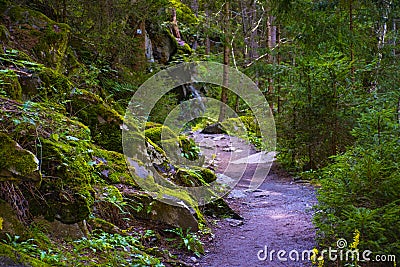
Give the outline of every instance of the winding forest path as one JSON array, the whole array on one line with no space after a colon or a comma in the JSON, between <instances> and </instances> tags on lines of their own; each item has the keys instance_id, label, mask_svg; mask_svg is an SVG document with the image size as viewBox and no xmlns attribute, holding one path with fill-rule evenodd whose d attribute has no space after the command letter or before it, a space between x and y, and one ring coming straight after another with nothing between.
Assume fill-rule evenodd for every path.
<instances>
[{"instance_id":1,"label":"winding forest path","mask_svg":"<svg viewBox=\"0 0 400 267\"><path fill-rule=\"evenodd\" d=\"M301 261L301 254L303 250L311 250L314 246L315 230L311 222L312 214L312 206L316 203L315 192L314 188L310 185L295 183L291 177L277 168L273 162L273 155L258 154L254 147L249 145L239 138L218 134L209 135L195 133L193 137L200 146L208 161L213 161L220 179L228 179L237 173L243 172L238 183L225 199L235 211L242 216L244 220L222 219L218 220L212 219L214 238L206 244L207 252L195 265L211 267L215 266L222 267L239 266L237 267L268 266L311 266L309 260ZM255 171L257 164L265 168L264 177L266 172L271 166L271 170L257 190L248 190L249 179L256 175ZM293 249L298 251L300 260L292 261L289 256L296 257L295 251L288 255ZM280 250L285 250L287 254L279 256L288 260L279 260L277 253ZM228 164L233 161L237 164ZM264 252L267 245L267 254ZM246 158L248 165L244 163Z\"/></svg>"}]
</instances>

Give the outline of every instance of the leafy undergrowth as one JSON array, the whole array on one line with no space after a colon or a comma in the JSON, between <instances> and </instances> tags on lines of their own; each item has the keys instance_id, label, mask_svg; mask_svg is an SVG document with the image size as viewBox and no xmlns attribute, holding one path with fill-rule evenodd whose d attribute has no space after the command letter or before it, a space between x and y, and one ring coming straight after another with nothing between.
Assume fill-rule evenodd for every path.
<instances>
[{"instance_id":1,"label":"leafy undergrowth","mask_svg":"<svg viewBox=\"0 0 400 267\"><path fill-rule=\"evenodd\" d=\"M185 231L180 228L170 229L165 229L160 225L151 230L137 224L135 224L135 228L132 227L119 233L109 233L102 231L95 231L87 237L83 237L75 240L69 239L62 239L51 237L42 226L35 225L31 226L30 230L32 238L24 240L18 236L12 236L7 234L7 238L1 241L10 246L19 252L39 260L52 266L152 266L156 267L163 266L185 266L188 259L194 255L199 256L204 253L202 242L198 235L187 230Z\"/></svg>"}]
</instances>

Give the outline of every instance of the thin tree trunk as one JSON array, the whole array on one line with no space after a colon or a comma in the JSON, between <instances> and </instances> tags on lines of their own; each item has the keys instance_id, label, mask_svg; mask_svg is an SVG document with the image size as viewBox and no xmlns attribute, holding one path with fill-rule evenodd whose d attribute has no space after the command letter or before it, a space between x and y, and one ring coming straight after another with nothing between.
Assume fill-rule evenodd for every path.
<instances>
[{"instance_id":1,"label":"thin tree trunk","mask_svg":"<svg viewBox=\"0 0 400 267\"><path fill-rule=\"evenodd\" d=\"M281 38L281 32L280 25L278 25L277 28L277 39L278 45L277 62L278 66L280 66L281 62L280 46L281 42L280 40ZM277 109L278 114L281 113L282 106L281 99L281 88L280 79L278 75L277 97L277 99L278 111Z\"/></svg>"},{"instance_id":2,"label":"thin tree trunk","mask_svg":"<svg viewBox=\"0 0 400 267\"><path fill-rule=\"evenodd\" d=\"M208 32L210 27L209 10L208 5L206 5L205 10L206 22L206 26L207 32L205 42L205 54L208 55L210 54L210 41L209 34Z\"/></svg>"},{"instance_id":3,"label":"thin tree trunk","mask_svg":"<svg viewBox=\"0 0 400 267\"><path fill-rule=\"evenodd\" d=\"M228 0L225 4L225 27L224 31L225 35L224 50L224 57L223 80L223 84L221 94L221 99L220 112L219 116L218 121L221 122L225 119L226 113L226 106L228 98L228 90L229 70L230 52L229 31L229 27L230 17L229 15L230 11L230 7L229 2Z\"/></svg>"},{"instance_id":4,"label":"thin tree trunk","mask_svg":"<svg viewBox=\"0 0 400 267\"><path fill-rule=\"evenodd\" d=\"M267 33L268 31L267 45L271 52L272 48L273 49L276 44L276 27L272 25L275 18L271 16L269 16L267 20ZM274 91L273 82L273 80L270 76L268 79L268 94L272 95ZM273 64L273 57L271 53L268 56L268 64ZM273 103L271 103L271 109L273 109Z\"/></svg>"},{"instance_id":5,"label":"thin tree trunk","mask_svg":"<svg viewBox=\"0 0 400 267\"><path fill-rule=\"evenodd\" d=\"M351 70L351 77L353 84L355 81L355 71L354 62L355 58L354 51L354 47L353 38L354 32L353 13L353 0L349 0L349 28L351 36L350 41L350 57L352 65Z\"/></svg>"},{"instance_id":6,"label":"thin tree trunk","mask_svg":"<svg viewBox=\"0 0 400 267\"><path fill-rule=\"evenodd\" d=\"M171 32L174 37L179 40L181 39L181 37L177 21L176 13L176 9L174 7L171 11L172 14L171 15Z\"/></svg>"}]
</instances>

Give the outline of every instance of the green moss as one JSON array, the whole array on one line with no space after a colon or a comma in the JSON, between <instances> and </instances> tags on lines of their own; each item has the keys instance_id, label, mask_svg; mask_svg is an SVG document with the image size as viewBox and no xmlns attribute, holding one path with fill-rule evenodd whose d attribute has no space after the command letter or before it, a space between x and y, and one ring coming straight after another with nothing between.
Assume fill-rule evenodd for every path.
<instances>
[{"instance_id":1,"label":"green moss","mask_svg":"<svg viewBox=\"0 0 400 267\"><path fill-rule=\"evenodd\" d=\"M42 149L42 164L44 177L40 189L41 193L45 196L44 203L42 201L33 199L30 206L34 214L44 215L47 219L52 220L57 219L65 223L73 223L81 221L87 218L90 213L94 200L94 192L91 185L96 179L93 169L88 163L90 160L91 146L87 142L81 141L70 141L67 143L59 142L47 139L41 139Z\"/></svg>"},{"instance_id":2,"label":"green moss","mask_svg":"<svg viewBox=\"0 0 400 267\"><path fill-rule=\"evenodd\" d=\"M191 9L180 1L178 0L169 0L169 3L170 7L175 8L178 22L180 22L188 25L191 24L197 24L198 22L198 20Z\"/></svg>"},{"instance_id":3,"label":"green moss","mask_svg":"<svg viewBox=\"0 0 400 267\"><path fill-rule=\"evenodd\" d=\"M260 132L259 126L256 119L254 117L250 116L239 116L240 120L242 121L245 126L247 130L253 133L259 134Z\"/></svg>"},{"instance_id":4,"label":"green moss","mask_svg":"<svg viewBox=\"0 0 400 267\"><path fill-rule=\"evenodd\" d=\"M70 109L71 115L76 116L79 120L90 128L93 141L98 145L108 150L122 152L122 137L121 126L123 123L123 119L120 114L109 106L98 96L90 92L83 90L77 90L71 98Z\"/></svg>"},{"instance_id":5,"label":"green moss","mask_svg":"<svg viewBox=\"0 0 400 267\"><path fill-rule=\"evenodd\" d=\"M65 76L54 70L50 68L44 68L37 74L41 81L41 87L37 89L37 93L41 96L45 98L49 98L54 96L58 96L58 101L65 99L70 95L73 85L69 79Z\"/></svg>"},{"instance_id":6,"label":"green moss","mask_svg":"<svg viewBox=\"0 0 400 267\"><path fill-rule=\"evenodd\" d=\"M238 132L237 128L241 128L241 130L244 133L245 130L252 133L257 134L261 133L257 122L252 116L239 116L241 117L234 118L230 118L222 122L222 126L231 134L235 135L236 132ZM245 129L242 128L244 125Z\"/></svg>"},{"instance_id":7,"label":"green moss","mask_svg":"<svg viewBox=\"0 0 400 267\"><path fill-rule=\"evenodd\" d=\"M215 172L207 168L196 166L192 166L191 168L198 173L199 173L202 178L202 180L206 182L206 183L210 183L214 182L217 178Z\"/></svg>"},{"instance_id":8,"label":"green moss","mask_svg":"<svg viewBox=\"0 0 400 267\"><path fill-rule=\"evenodd\" d=\"M61 23L57 23L47 17L42 13L19 6L11 6L6 12L15 26L15 30L14 34L18 36L20 40L24 40L21 43L25 51L33 52L36 58L46 65L49 66L59 72L63 71L63 64L65 55L68 45L69 35L71 30L68 25Z\"/></svg>"},{"instance_id":9,"label":"green moss","mask_svg":"<svg viewBox=\"0 0 400 267\"><path fill-rule=\"evenodd\" d=\"M147 129L153 128L156 127L162 127L162 124L155 122L146 122L145 127Z\"/></svg>"},{"instance_id":10,"label":"green moss","mask_svg":"<svg viewBox=\"0 0 400 267\"><path fill-rule=\"evenodd\" d=\"M22 91L21 86L18 80L18 75L12 70L0 70L0 88L5 92L7 97L8 97L15 100L21 100L22 98Z\"/></svg>"},{"instance_id":11,"label":"green moss","mask_svg":"<svg viewBox=\"0 0 400 267\"><path fill-rule=\"evenodd\" d=\"M13 179L26 179L35 181L40 183L41 177L39 170L39 163L35 156L30 152L21 148L17 143L10 138L7 134L0 132L0 182L3 179L8 180ZM1 176L6 176L3 178Z\"/></svg>"},{"instance_id":12,"label":"green moss","mask_svg":"<svg viewBox=\"0 0 400 267\"><path fill-rule=\"evenodd\" d=\"M184 45L178 45L177 48L178 48L177 53L179 55L191 55L193 52L192 48L188 45L190 44L185 43Z\"/></svg>"},{"instance_id":13,"label":"green moss","mask_svg":"<svg viewBox=\"0 0 400 267\"><path fill-rule=\"evenodd\" d=\"M178 140L176 135L169 127L165 126L161 126L159 127L155 127L149 128L145 130L145 136L147 137L155 143L160 146L161 146L161 139L163 136L163 139L173 139Z\"/></svg>"},{"instance_id":14,"label":"green moss","mask_svg":"<svg viewBox=\"0 0 400 267\"><path fill-rule=\"evenodd\" d=\"M0 41L4 42L2 43L6 43L8 42L10 38L10 34L6 26L4 25L0 25Z\"/></svg>"},{"instance_id":15,"label":"green moss","mask_svg":"<svg viewBox=\"0 0 400 267\"><path fill-rule=\"evenodd\" d=\"M1 243L0 244L0 262L7 265L4 266L13 266L22 265L34 267L50 267L50 265L36 259L30 257L20 252L8 245Z\"/></svg>"},{"instance_id":16,"label":"green moss","mask_svg":"<svg viewBox=\"0 0 400 267\"><path fill-rule=\"evenodd\" d=\"M128 168L123 154L117 152L100 149L95 149L93 153L92 159L91 163L100 177L110 184L126 184L138 187Z\"/></svg>"},{"instance_id":17,"label":"green moss","mask_svg":"<svg viewBox=\"0 0 400 267\"><path fill-rule=\"evenodd\" d=\"M208 184L204 181L204 180L200 172L193 170L186 169L180 168L176 173L174 176L173 181L175 184L186 187L196 187Z\"/></svg>"}]
</instances>

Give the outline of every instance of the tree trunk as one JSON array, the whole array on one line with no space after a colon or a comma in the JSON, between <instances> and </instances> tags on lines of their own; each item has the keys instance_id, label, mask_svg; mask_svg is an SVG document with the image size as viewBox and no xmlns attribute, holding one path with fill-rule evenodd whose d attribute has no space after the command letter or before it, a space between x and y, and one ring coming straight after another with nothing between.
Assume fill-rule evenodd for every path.
<instances>
[{"instance_id":1,"label":"tree trunk","mask_svg":"<svg viewBox=\"0 0 400 267\"><path fill-rule=\"evenodd\" d=\"M207 30L205 42L205 54L208 55L210 54L210 40L208 30L209 32L210 24L210 18L209 20L210 12L207 4L205 8L206 24L206 28Z\"/></svg>"},{"instance_id":2,"label":"tree trunk","mask_svg":"<svg viewBox=\"0 0 400 267\"><path fill-rule=\"evenodd\" d=\"M225 4L225 21L224 19L225 24L224 35L225 33L224 48L224 57L223 80L223 84L221 94L221 99L220 112L219 116L218 121L221 122L225 119L226 113L226 106L228 98L228 88L229 72L230 50L230 45L229 30L230 17L229 15L230 11L230 7L229 2L228 0Z\"/></svg>"},{"instance_id":3,"label":"tree trunk","mask_svg":"<svg viewBox=\"0 0 400 267\"><path fill-rule=\"evenodd\" d=\"M181 37L177 21L176 14L176 10L174 7L171 11L171 22L170 27L172 35L178 40L182 39L181 38Z\"/></svg>"},{"instance_id":4,"label":"tree trunk","mask_svg":"<svg viewBox=\"0 0 400 267\"><path fill-rule=\"evenodd\" d=\"M277 97L277 105L278 105L277 109L278 114L281 113L282 106L281 99L281 88L280 79L278 75ZM280 38L281 40L281 34L280 25L278 25L277 28L277 36L278 48L277 63L279 67L281 63L280 45L281 43Z\"/></svg>"},{"instance_id":5,"label":"tree trunk","mask_svg":"<svg viewBox=\"0 0 400 267\"><path fill-rule=\"evenodd\" d=\"M349 28L351 36L350 43L350 58L352 63L351 72L351 77L353 84L355 81L355 71L354 62L355 58L354 53L354 48L353 37L354 33L353 12L353 0L349 0Z\"/></svg>"},{"instance_id":6,"label":"tree trunk","mask_svg":"<svg viewBox=\"0 0 400 267\"><path fill-rule=\"evenodd\" d=\"M273 23L275 19L275 17L271 16L269 16L267 20L267 30L268 34L267 43L267 47L268 47L270 51L275 47L276 43L276 26L273 25ZM272 95L274 91L273 82L274 82L272 78L270 76L268 79L268 94L271 95ZM268 64L273 64L274 59L273 58L272 54L270 53L268 56ZM273 109L273 104L271 101L271 109Z\"/></svg>"}]
</instances>

